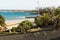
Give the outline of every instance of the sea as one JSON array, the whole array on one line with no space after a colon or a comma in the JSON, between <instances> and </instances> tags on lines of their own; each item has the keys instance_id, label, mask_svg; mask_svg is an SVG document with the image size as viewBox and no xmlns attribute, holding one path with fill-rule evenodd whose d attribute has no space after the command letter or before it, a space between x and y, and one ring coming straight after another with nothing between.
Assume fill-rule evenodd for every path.
<instances>
[{"instance_id":1,"label":"sea","mask_svg":"<svg viewBox=\"0 0 60 40\"><path fill-rule=\"evenodd\" d=\"M29 12L0 12L0 16L1 14L5 19L6 20L19 20L17 19L22 20L27 18L25 17L35 17L39 14L35 13Z\"/></svg>"}]
</instances>

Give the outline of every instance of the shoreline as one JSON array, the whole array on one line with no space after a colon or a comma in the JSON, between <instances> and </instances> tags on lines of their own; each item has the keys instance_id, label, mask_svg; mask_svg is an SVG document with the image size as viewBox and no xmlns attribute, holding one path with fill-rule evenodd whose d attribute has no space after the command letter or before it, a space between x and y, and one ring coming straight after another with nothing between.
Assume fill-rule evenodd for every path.
<instances>
[{"instance_id":1,"label":"shoreline","mask_svg":"<svg viewBox=\"0 0 60 40\"><path fill-rule=\"evenodd\" d=\"M28 18L30 19L26 19L18 20L10 20L5 22L7 25L7 29L11 29L13 27L17 27L19 24L20 23L25 20L29 20L30 22L34 22L34 18Z\"/></svg>"}]
</instances>

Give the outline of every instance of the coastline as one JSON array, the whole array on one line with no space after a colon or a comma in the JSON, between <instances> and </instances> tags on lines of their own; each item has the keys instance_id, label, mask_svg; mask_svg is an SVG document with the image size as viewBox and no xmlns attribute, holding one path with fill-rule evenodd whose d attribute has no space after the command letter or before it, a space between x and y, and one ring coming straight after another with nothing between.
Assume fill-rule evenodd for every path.
<instances>
[{"instance_id":1,"label":"coastline","mask_svg":"<svg viewBox=\"0 0 60 40\"><path fill-rule=\"evenodd\" d=\"M19 24L20 23L25 20L29 20L30 22L34 22L34 18L28 18L28 19L16 20L9 20L5 22L7 24L6 28L7 26L7 29L11 29L13 27L17 27Z\"/></svg>"}]
</instances>

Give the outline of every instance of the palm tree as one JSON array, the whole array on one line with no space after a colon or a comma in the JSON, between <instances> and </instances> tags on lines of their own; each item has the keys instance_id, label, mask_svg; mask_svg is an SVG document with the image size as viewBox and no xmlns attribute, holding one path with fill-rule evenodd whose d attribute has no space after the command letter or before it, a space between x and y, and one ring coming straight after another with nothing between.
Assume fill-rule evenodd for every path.
<instances>
[{"instance_id":1,"label":"palm tree","mask_svg":"<svg viewBox=\"0 0 60 40\"><path fill-rule=\"evenodd\" d=\"M6 27L6 25L4 17L0 15L0 26L4 27L5 29Z\"/></svg>"}]
</instances>

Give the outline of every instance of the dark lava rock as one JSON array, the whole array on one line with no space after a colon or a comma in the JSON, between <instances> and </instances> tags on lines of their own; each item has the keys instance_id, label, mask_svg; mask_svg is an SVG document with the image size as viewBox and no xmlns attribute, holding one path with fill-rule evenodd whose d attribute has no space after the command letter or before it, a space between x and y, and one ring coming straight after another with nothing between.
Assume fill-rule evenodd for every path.
<instances>
[{"instance_id":1,"label":"dark lava rock","mask_svg":"<svg viewBox=\"0 0 60 40\"><path fill-rule=\"evenodd\" d=\"M58 39L56 40L60 39L60 31L39 31L41 32L29 33L23 34L11 35L0 36L0 40L52 40L55 39L53 40Z\"/></svg>"}]
</instances>

